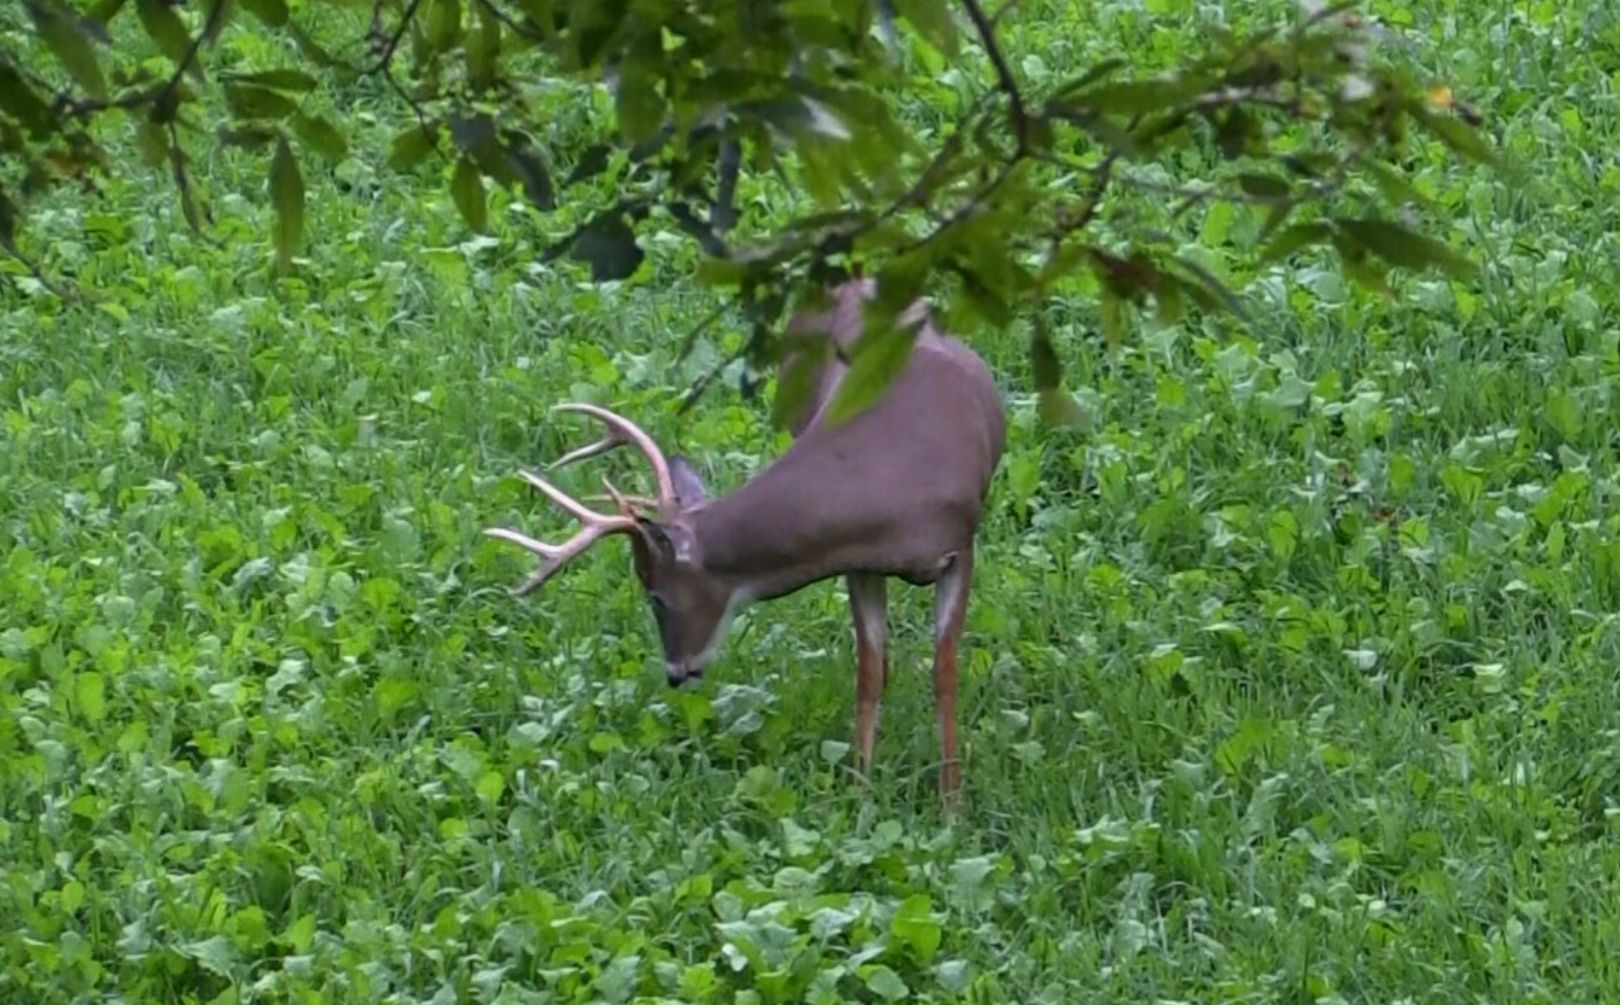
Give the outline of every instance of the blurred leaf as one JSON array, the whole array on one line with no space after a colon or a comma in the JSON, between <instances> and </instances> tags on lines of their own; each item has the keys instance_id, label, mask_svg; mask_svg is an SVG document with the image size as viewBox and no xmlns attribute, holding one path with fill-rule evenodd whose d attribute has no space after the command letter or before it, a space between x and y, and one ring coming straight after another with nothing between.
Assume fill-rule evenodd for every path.
<instances>
[{"instance_id":1,"label":"blurred leaf","mask_svg":"<svg viewBox=\"0 0 1620 1005\"><path fill-rule=\"evenodd\" d=\"M224 87L226 100L233 115L238 118L279 120L295 113L298 107L296 102L282 93L268 88L228 81Z\"/></svg>"},{"instance_id":2,"label":"blurred leaf","mask_svg":"<svg viewBox=\"0 0 1620 1005\"><path fill-rule=\"evenodd\" d=\"M535 207L543 211L553 209L556 203L552 179L546 164L540 153L525 138L509 135L502 144L505 153L523 191Z\"/></svg>"},{"instance_id":3,"label":"blurred leaf","mask_svg":"<svg viewBox=\"0 0 1620 1005\"><path fill-rule=\"evenodd\" d=\"M4 189L0 189L0 246L15 253L16 224L18 217L18 211L16 206L9 197Z\"/></svg>"},{"instance_id":4,"label":"blurred leaf","mask_svg":"<svg viewBox=\"0 0 1620 1005\"><path fill-rule=\"evenodd\" d=\"M1483 164L1500 167L1502 163L1499 153L1476 131L1446 112L1432 112L1419 106L1413 109L1412 116L1450 148L1454 151Z\"/></svg>"},{"instance_id":5,"label":"blurred leaf","mask_svg":"<svg viewBox=\"0 0 1620 1005\"><path fill-rule=\"evenodd\" d=\"M238 0L238 2L256 18L268 27L275 28L281 27L287 23L289 15L286 0Z\"/></svg>"},{"instance_id":6,"label":"blurred leaf","mask_svg":"<svg viewBox=\"0 0 1620 1005\"><path fill-rule=\"evenodd\" d=\"M445 52L460 41L462 30L462 13L461 0L427 0L426 21L426 40L432 52Z\"/></svg>"},{"instance_id":7,"label":"blurred leaf","mask_svg":"<svg viewBox=\"0 0 1620 1005\"><path fill-rule=\"evenodd\" d=\"M191 37L179 15L163 0L135 0L137 12L145 31L160 51L178 66L186 63L189 57L192 42ZM193 61L190 68L193 74L200 76L201 72Z\"/></svg>"},{"instance_id":8,"label":"blurred leaf","mask_svg":"<svg viewBox=\"0 0 1620 1005\"><path fill-rule=\"evenodd\" d=\"M333 162L341 161L347 154L348 144L342 133L331 121L323 116L299 112L295 114L291 121L293 128L305 145L321 156Z\"/></svg>"},{"instance_id":9,"label":"blurred leaf","mask_svg":"<svg viewBox=\"0 0 1620 1005\"><path fill-rule=\"evenodd\" d=\"M572 257L589 264L593 280L598 282L628 278L640 265L644 257L633 230L624 220L621 212L616 208L599 213L576 235L571 248Z\"/></svg>"},{"instance_id":10,"label":"blurred leaf","mask_svg":"<svg viewBox=\"0 0 1620 1005\"><path fill-rule=\"evenodd\" d=\"M1124 341L1126 321L1125 304L1123 298L1105 285L1099 297L1099 317L1104 339L1111 346L1119 345Z\"/></svg>"},{"instance_id":11,"label":"blurred leaf","mask_svg":"<svg viewBox=\"0 0 1620 1005\"><path fill-rule=\"evenodd\" d=\"M92 5L89 11L89 17L105 25L125 7L127 0L97 0Z\"/></svg>"},{"instance_id":12,"label":"blurred leaf","mask_svg":"<svg viewBox=\"0 0 1620 1005\"><path fill-rule=\"evenodd\" d=\"M836 425L860 413L880 399L907 362L921 328L917 325L901 324L896 314L876 303L867 304L865 330L849 350L850 366L828 405L822 421L827 425Z\"/></svg>"},{"instance_id":13,"label":"blurred leaf","mask_svg":"<svg viewBox=\"0 0 1620 1005\"><path fill-rule=\"evenodd\" d=\"M616 101L616 109L621 133L627 141L634 143L642 142L654 136L663 122L665 105L656 88L656 79L638 62L621 68Z\"/></svg>"},{"instance_id":14,"label":"blurred leaf","mask_svg":"<svg viewBox=\"0 0 1620 1005\"><path fill-rule=\"evenodd\" d=\"M1271 175L1254 172L1245 172L1238 176L1239 185L1244 192L1254 197L1266 199L1279 199L1287 197L1290 190L1288 184L1281 179Z\"/></svg>"},{"instance_id":15,"label":"blurred leaf","mask_svg":"<svg viewBox=\"0 0 1620 1005\"><path fill-rule=\"evenodd\" d=\"M1238 318L1247 318L1247 312L1240 299L1217 277L1202 265L1184 256L1175 256L1170 259L1177 267L1190 275L1192 282L1186 287L1207 307L1217 304ZM1198 296L1201 290L1206 296Z\"/></svg>"},{"instance_id":16,"label":"blurred leaf","mask_svg":"<svg viewBox=\"0 0 1620 1005\"><path fill-rule=\"evenodd\" d=\"M40 36L71 76L93 97L104 98L107 93L106 81L93 46L90 32L79 19L39 0L26 0L26 6Z\"/></svg>"},{"instance_id":17,"label":"blurred leaf","mask_svg":"<svg viewBox=\"0 0 1620 1005\"><path fill-rule=\"evenodd\" d=\"M1325 243L1332 237L1333 231L1331 225L1321 222L1314 222L1305 224L1297 224L1284 229L1268 244L1259 257L1259 263L1263 265L1280 261L1297 251L1311 244Z\"/></svg>"},{"instance_id":18,"label":"blurred leaf","mask_svg":"<svg viewBox=\"0 0 1620 1005\"><path fill-rule=\"evenodd\" d=\"M488 91L495 83L501 47L501 24L489 7L489 0L474 0L472 7L474 18L474 32L465 45L469 82L475 91Z\"/></svg>"},{"instance_id":19,"label":"blurred leaf","mask_svg":"<svg viewBox=\"0 0 1620 1005\"><path fill-rule=\"evenodd\" d=\"M1387 200L1396 205L1407 203L1415 203L1420 204L1426 201L1401 172L1384 162L1369 158L1362 162L1362 166L1373 178Z\"/></svg>"},{"instance_id":20,"label":"blurred leaf","mask_svg":"<svg viewBox=\"0 0 1620 1005\"><path fill-rule=\"evenodd\" d=\"M239 127L222 127L217 134L222 143L243 149L258 150L275 141L281 134L274 127L252 124Z\"/></svg>"},{"instance_id":21,"label":"blurred leaf","mask_svg":"<svg viewBox=\"0 0 1620 1005\"><path fill-rule=\"evenodd\" d=\"M450 185L452 197L458 211L471 229L481 234L487 230L487 199L482 176L477 167L467 155L457 158Z\"/></svg>"},{"instance_id":22,"label":"blurred leaf","mask_svg":"<svg viewBox=\"0 0 1620 1005\"><path fill-rule=\"evenodd\" d=\"M417 124L410 125L393 138L390 144L387 162L391 169L402 172L406 171L418 165L436 146L438 128L436 123L430 123L425 126Z\"/></svg>"},{"instance_id":23,"label":"blurred leaf","mask_svg":"<svg viewBox=\"0 0 1620 1005\"><path fill-rule=\"evenodd\" d=\"M944 0L896 0L895 6L903 19L909 22L930 45L947 57L954 58L958 53L958 27L950 10Z\"/></svg>"},{"instance_id":24,"label":"blurred leaf","mask_svg":"<svg viewBox=\"0 0 1620 1005\"><path fill-rule=\"evenodd\" d=\"M48 105L23 78L18 72L5 61L0 60L0 111L9 114L32 135L38 138L55 131L55 122Z\"/></svg>"},{"instance_id":25,"label":"blurred leaf","mask_svg":"<svg viewBox=\"0 0 1620 1005\"><path fill-rule=\"evenodd\" d=\"M284 137L279 140L271 163L268 181L269 194L274 212L273 241L279 270L284 273L291 267L291 260L303 237L305 206L305 184L296 158Z\"/></svg>"},{"instance_id":26,"label":"blurred leaf","mask_svg":"<svg viewBox=\"0 0 1620 1005\"><path fill-rule=\"evenodd\" d=\"M170 157L168 133L163 127L147 119L142 119L137 122L136 131L137 146L143 163L152 168L162 165Z\"/></svg>"},{"instance_id":27,"label":"blurred leaf","mask_svg":"<svg viewBox=\"0 0 1620 1005\"><path fill-rule=\"evenodd\" d=\"M1083 428L1086 423L1086 415L1075 397L1061 387L1055 387L1042 390L1037 393L1037 417L1044 427L1051 429L1068 428Z\"/></svg>"},{"instance_id":28,"label":"blurred leaf","mask_svg":"<svg viewBox=\"0 0 1620 1005\"><path fill-rule=\"evenodd\" d=\"M1390 220L1365 217L1359 219L1336 219L1334 225L1352 241L1394 266L1416 270L1421 270L1432 267L1456 277L1467 277L1475 271L1474 263L1442 242L1426 235L1420 234Z\"/></svg>"},{"instance_id":29,"label":"blurred leaf","mask_svg":"<svg viewBox=\"0 0 1620 1005\"><path fill-rule=\"evenodd\" d=\"M1116 71L1122 70L1128 63L1115 55L1087 66L1082 74L1068 79L1051 90L1052 101L1079 91L1084 91L1085 88Z\"/></svg>"},{"instance_id":30,"label":"blurred leaf","mask_svg":"<svg viewBox=\"0 0 1620 1005\"><path fill-rule=\"evenodd\" d=\"M1060 109L1120 115L1140 115L1173 107L1197 95L1204 87L1203 81L1195 78L1172 78L1168 79L1145 79L1105 83L1067 95L1061 101L1053 103Z\"/></svg>"},{"instance_id":31,"label":"blurred leaf","mask_svg":"<svg viewBox=\"0 0 1620 1005\"><path fill-rule=\"evenodd\" d=\"M314 77L303 71L290 68L281 68L247 73L231 73L227 79L227 87L232 82L284 91L307 92L314 89L317 83Z\"/></svg>"},{"instance_id":32,"label":"blurred leaf","mask_svg":"<svg viewBox=\"0 0 1620 1005\"><path fill-rule=\"evenodd\" d=\"M1043 320L1038 317L1035 322L1031 345L1031 357L1034 380L1037 390L1051 389L1060 386L1062 377L1062 367Z\"/></svg>"},{"instance_id":33,"label":"blurred leaf","mask_svg":"<svg viewBox=\"0 0 1620 1005\"><path fill-rule=\"evenodd\" d=\"M833 341L823 338L789 338L789 350L792 354L780 370L772 403L771 423L774 430L788 429L801 420L812 401L818 385L818 368L832 359Z\"/></svg>"}]
</instances>

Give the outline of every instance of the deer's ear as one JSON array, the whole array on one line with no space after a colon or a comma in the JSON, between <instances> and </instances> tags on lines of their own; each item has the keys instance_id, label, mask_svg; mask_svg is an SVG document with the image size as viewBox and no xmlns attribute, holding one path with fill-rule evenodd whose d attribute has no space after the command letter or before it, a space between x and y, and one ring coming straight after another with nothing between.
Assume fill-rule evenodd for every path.
<instances>
[{"instance_id":1,"label":"deer's ear","mask_svg":"<svg viewBox=\"0 0 1620 1005\"><path fill-rule=\"evenodd\" d=\"M676 455L669 458L670 472L679 506L684 510L708 499L708 491L704 482L694 466L684 456Z\"/></svg>"}]
</instances>

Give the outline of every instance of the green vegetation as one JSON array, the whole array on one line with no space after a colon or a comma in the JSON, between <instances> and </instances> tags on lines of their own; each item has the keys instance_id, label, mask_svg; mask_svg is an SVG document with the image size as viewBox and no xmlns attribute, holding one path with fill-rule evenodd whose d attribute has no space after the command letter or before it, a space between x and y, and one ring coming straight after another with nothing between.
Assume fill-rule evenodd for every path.
<instances>
[{"instance_id":1,"label":"green vegetation","mask_svg":"<svg viewBox=\"0 0 1620 1005\"><path fill-rule=\"evenodd\" d=\"M853 664L845 602L833 583L748 611L702 686L670 692L624 548L606 545L524 603L504 594L529 566L478 529L499 522L553 533L567 522L512 476L596 432L545 410L565 397L610 403L702 462L716 488L735 486L782 448L765 396L737 394L749 326L726 312L677 363L681 339L716 308L683 235L645 231L646 262L625 282L596 287L574 263L536 261L590 209L540 225L492 195L489 235L470 235L439 163L402 176L357 153L328 168L307 164L306 240L284 276L268 253L267 155L202 145L188 167L215 218L201 236L187 227L173 189L138 171L36 197L19 240L44 277L69 276L90 297L59 299L21 261L6 261L0 301L0 1000L165 1002L1596 1001L1620 994L1620 562L1615 238L1620 179L1613 111L1620 14L1548 2L1478 6L1372 0L1406 57L1474 103L1524 178L1460 164L1436 144L1415 150L1411 185L1438 207L1436 234L1484 263L1480 276L1396 275L1388 299L1347 279L1321 251L1254 266L1264 207L1207 201L1180 217L1175 242L1246 296L1250 320L1127 318L1110 341L1094 291L1076 282L1038 305L1079 410L1070 429L1042 430L1028 368L1029 322L967 332L1007 385L1012 436L985 525L962 660L965 811L947 825L936 801L926 592L892 588L893 664L869 791L850 780ZM1008 58L1030 79L1122 52L1174 65L1208 34L1191 4L1031 2L1005 26ZM351 150L384 150L409 113L379 97L349 114ZM772 220L797 212L790 193L755 181L740 201ZM242 34L225 43L270 66L273 47ZM714 371L710 392L681 416L682 392ZM557 479L585 493L601 465Z\"/></svg>"}]
</instances>

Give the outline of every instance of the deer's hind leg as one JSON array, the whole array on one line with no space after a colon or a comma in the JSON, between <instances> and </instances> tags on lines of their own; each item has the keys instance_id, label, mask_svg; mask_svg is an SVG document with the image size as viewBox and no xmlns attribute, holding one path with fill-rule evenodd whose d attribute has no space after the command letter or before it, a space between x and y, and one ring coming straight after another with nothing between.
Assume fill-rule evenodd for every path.
<instances>
[{"instance_id":1,"label":"deer's hind leg","mask_svg":"<svg viewBox=\"0 0 1620 1005\"><path fill-rule=\"evenodd\" d=\"M858 771L863 779L869 774L876 733L879 706L887 675L886 637L887 633L886 580L882 575L867 573L850 573L845 578L854 627L857 656L857 684L855 733Z\"/></svg>"},{"instance_id":2,"label":"deer's hind leg","mask_svg":"<svg viewBox=\"0 0 1620 1005\"><path fill-rule=\"evenodd\" d=\"M933 675L941 752L940 791L946 810L954 811L958 805L961 776L956 737L956 701L958 685L957 652L971 588L973 557L971 549L965 549L952 556L935 584L935 645Z\"/></svg>"}]
</instances>

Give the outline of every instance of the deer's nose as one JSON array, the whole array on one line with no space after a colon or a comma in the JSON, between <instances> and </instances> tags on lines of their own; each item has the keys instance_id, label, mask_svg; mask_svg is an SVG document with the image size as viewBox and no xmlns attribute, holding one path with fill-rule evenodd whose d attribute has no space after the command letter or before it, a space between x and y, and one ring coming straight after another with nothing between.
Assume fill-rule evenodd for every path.
<instances>
[{"instance_id":1,"label":"deer's nose","mask_svg":"<svg viewBox=\"0 0 1620 1005\"><path fill-rule=\"evenodd\" d=\"M666 662L666 677L669 687L675 688L689 680L695 680L701 678L703 674L703 667L685 662L672 662Z\"/></svg>"}]
</instances>

